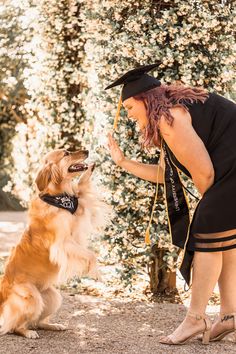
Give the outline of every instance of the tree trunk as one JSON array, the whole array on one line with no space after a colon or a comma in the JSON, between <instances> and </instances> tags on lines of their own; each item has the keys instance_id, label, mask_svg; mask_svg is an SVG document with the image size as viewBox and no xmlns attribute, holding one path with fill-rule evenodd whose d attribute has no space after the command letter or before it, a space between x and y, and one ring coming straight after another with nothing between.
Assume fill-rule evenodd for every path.
<instances>
[{"instance_id":1,"label":"tree trunk","mask_svg":"<svg viewBox=\"0 0 236 354\"><path fill-rule=\"evenodd\" d=\"M172 292L176 293L176 271L172 272L167 269L166 263L163 259L168 249L159 248L156 244L151 247L150 262L148 265L148 271L150 279L150 289L153 295L164 294L168 294Z\"/></svg>"}]
</instances>

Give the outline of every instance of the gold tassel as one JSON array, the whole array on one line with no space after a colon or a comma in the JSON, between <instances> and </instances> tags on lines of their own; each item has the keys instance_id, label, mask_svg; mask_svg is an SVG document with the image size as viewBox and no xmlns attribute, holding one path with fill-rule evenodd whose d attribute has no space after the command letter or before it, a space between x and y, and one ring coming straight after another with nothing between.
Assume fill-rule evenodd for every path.
<instances>
[{"instance_id":1,"label":"gold tassel","mask_svg":"<svg viewBox=\"0 0 236 354\"><path fill-rule=\"evenodd\" d=\"M153 204L151 214L149 221L148 226L145 233L145 243L148 245L150 245L151 242L150 237L150 229L154 213L155 209L155 207L157 200L158 194L159 180L158 182L159 177L160 165L162 158L162 139L161 141L161 145L160 158L157 169L157 177L156 190Z\"/></svg>"},{"instance_id":2,"label":"gold tassel","mask_svg":"<svg viewBox=\"0 0 236 354\"><path fill-rule=\"evenodd\" d=\"M145 237L145 243L146 245L150 245L151 244L150 235L150 229L149 231L150 226L148 226L147 230L146 228Z\"/></svg>"},{"instance_id":3,"label":"gold tassel","mask_svg":"<svg viewBox=\"0 0 236 354\"><path fill-rule=\"evenodd\" d=\"M121 94L120 96L117 109L116 115L114 121L113 128L116 132L117 131L119 116L120 118L120 112L122 104L122 99Z\"/></svg>"}]
</instances>

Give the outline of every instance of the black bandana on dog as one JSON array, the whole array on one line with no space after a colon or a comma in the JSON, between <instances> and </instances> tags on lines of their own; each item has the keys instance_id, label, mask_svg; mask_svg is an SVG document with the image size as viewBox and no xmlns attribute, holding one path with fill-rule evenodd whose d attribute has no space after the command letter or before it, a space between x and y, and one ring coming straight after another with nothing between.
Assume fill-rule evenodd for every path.
<instances>
[{"instance_id":1,"label":"black bandana on dog","mask_svg":"<svg viewBox=\"0 0 236 354\"><path fill-rule=\"evenodd\" d=\"M78 198L74 196L70 196L66 194L57 195L53 195L45 194L40 196L40 199L49 204L53 206L67 210L71 213L74 214L77 209L78 205Z\"/></svg>"}]
</instances>

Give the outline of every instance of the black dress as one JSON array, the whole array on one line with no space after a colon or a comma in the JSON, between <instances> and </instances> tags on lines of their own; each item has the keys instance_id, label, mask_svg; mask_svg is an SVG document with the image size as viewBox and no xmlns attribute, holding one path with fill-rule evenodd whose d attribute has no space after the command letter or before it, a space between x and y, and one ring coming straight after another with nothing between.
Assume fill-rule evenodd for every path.
<instances>
[{"instance_id":1,"label":"black dress","mask_svg":"<svg viewBox=\"0 0 236 354\"><path fill-rule=\"evenodd\" d=\"M234 232L228 236L224 237L216 238L212 235L200 240L194 236L198 234L211 234L236 229L236 104L217 94L211 93L204 103L199 102L187 105L192 119L192 125L194 129L203 142L208 152L214 167L215 175L214 183L204 194L197 206L191 224L188 241L186 245L184 260L181 267L182 272L189 285L190 275L190 270L193 257L194 251L212 252L217 251L225 251L229 249L236 248L236 236ZM191 177L189 173L184 166L180 164L171 151L168 149L171 158L175 165L187 175Z\"/></svg>"}]
</instances>

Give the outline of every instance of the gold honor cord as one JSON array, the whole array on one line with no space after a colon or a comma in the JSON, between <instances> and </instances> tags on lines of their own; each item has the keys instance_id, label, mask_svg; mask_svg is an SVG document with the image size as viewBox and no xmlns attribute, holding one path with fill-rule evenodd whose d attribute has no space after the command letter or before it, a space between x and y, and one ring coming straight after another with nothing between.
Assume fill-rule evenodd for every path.
<instances>
[{"instance_id":1,"label":"gold honor cord","mask_svg":"<svg viewBox=\"0 0 236 354\"><path fill-rule=\"evenodd\" d=\"M116 115L114 121L113 128L116 132L117 131L118 123L120 115L120 112L122 104L122 96L120 95L119 101L118 103Z\"/></svg>"},{"instance_id":2,"label":"gold honor cord","mask_svg":"<svg viewBox=\"0 0 236 354\"><path fill-rule=\"evenodd\" d=\"M159 185L159 180L160 164L162 160L162 155L163 151L162 146L162 138L161 140L161 144L160 157L157 169L157 177L156 190L153 204L151 214L149 221L148 226L145 233L145 243L148 245L150 245L151 242L150 237L150 229L152 222L155 209L155 206L157 201Z\"/></svg>"}]
</instances>

